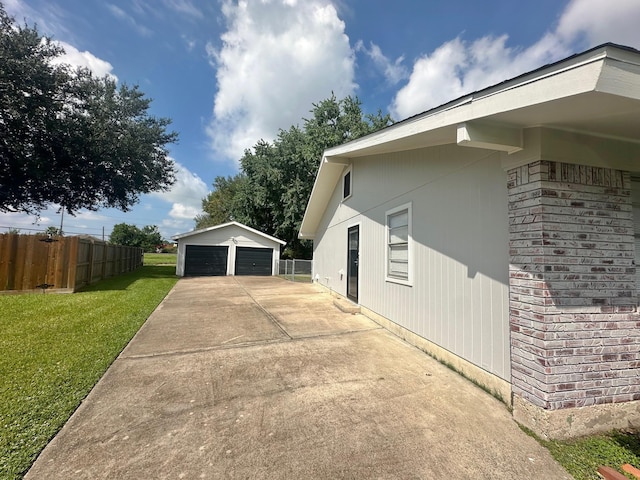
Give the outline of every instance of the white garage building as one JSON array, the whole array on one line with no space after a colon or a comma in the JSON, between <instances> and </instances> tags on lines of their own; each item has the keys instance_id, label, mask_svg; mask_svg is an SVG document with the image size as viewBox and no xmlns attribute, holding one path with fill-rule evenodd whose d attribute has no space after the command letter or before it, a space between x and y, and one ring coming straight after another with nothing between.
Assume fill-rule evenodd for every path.
<instances>
[{"instance_id":1,"label":"white garage building","mask_svg":"<svg viewBox=\"0 0 640 480\"><path fill-rule=\"evenodd\" d=\"M178 252L176 270L177 276L211 276L234 275L258 275L267 276L277 274L281 247L285 242L237 222L230 222L219 225L176 235L172 239L178 242Z\"/></svg>"}]
</instances>

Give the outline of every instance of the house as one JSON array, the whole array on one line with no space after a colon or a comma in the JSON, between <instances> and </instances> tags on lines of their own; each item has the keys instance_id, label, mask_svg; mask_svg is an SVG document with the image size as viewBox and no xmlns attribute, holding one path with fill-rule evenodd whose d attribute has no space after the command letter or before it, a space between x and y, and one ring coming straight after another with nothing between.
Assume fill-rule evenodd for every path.
<instances>
[{"instance_id":1,"label":"house","mask_svg":"<svg viewBox=\"0 0 640 480\"><path fill-rule=\"evenodd\" d=\"M314 239L314 281L358 304L362 312L502 397L513 409L514 418L542 436L562 438L615 428L640 427L640 322L635 260L640 251L640 51L618 45L606 44L453 101L393 125L378 132L325 151L300 229L300 238Z\"/></svg>"},{"instance_id":2,"label":"house","mask_svg":"<svg viewBox=\"0 0 640 480\"><path fill-rule=\"evenodd\" d=\"M224 224L180 234L173 237L178 245L176 272L178 276L250 275L275 275L278 271L278 262L280 255L280 248L285 242L237 222L229 222Z\"/></svg>"}]
</instances>

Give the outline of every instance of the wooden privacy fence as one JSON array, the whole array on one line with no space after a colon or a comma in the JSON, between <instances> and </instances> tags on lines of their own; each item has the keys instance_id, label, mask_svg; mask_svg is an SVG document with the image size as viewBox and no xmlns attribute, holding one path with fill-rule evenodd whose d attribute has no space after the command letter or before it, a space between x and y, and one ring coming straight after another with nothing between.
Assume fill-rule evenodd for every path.
<instances>
[{"instance_id":1,"label":"wooden privacy fence","mask_svg":"<svg viewBox=\"0 0 640 480\"><path fill-rule=\"evenodd\" d=\"M0 294L34 291L73 292L82 287L108 277L114 276L134 270L142 266L143 254L142 248L113 245L101 241L77 237L49 237L40 235L0 234Z\"/></svg>"}]
</instances>

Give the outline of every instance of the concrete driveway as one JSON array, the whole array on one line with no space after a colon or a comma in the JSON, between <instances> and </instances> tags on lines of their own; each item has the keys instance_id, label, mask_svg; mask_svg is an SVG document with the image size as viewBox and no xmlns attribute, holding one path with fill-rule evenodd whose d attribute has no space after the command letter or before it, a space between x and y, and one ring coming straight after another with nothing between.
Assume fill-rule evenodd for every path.
<instances>
[{"instance_id":1,"label":"concrete driveway","mask_svg":"<svg viewBox=\"0 0 640 480\"><path fill-rule=\"evenodd\" d=\"M27 479L241 479L515 479L557 479L570 478L542 447L520 430L503 404L362 315L345 314L333 306L331 296L315 285L290 283L277 278L237 277L182 278L28 472Z\"/></svg>"}]
</instances>

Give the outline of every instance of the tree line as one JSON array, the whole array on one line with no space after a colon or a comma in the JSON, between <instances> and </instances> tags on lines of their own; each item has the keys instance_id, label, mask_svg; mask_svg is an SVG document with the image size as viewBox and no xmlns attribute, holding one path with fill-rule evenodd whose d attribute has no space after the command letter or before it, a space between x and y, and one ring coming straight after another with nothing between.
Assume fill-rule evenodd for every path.
<instances>
[{"instance_id":1,"label":"tree line","mask_svg":"<svg viewBox=\"0 0 640 480\"><path fill-rule=\"evenodd\" d=\"M372 133L393 123L390 116L379 111L375 114L364 114L359 99L349 96L339 100L333 95L312 106L310 119L303 119L302 127L295 125L286 130L281 129L273 143L261 139L250 149L246 149L240 161L240 172L232 176L217 176L213 182L213 191L202 200L203 213L195 218L196 228L203 228L234 220L286 241L285 257L300 258L311 258L311 242L298 239L298 233L319 165L324 150Z\"/></svg>"},{"instance_id":2,"label":"tree line","mask_svg":"<svg viewBox=\"0 0 640 480\"><path fill-rule=\"evenodd\" d=\"M109 242L113 244L139 247L143 248L143 252L155 252L159 249L165 249L168 242L162 238L157 226L153 225L149 225L139 228L137 226L124 223L115 224L109 238Z\"/></svg>"}]
</instances>

